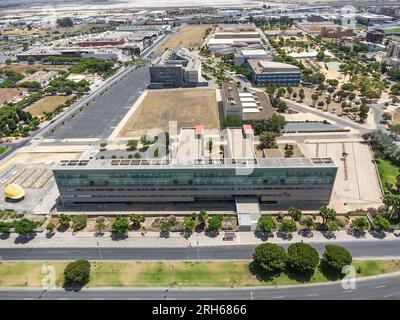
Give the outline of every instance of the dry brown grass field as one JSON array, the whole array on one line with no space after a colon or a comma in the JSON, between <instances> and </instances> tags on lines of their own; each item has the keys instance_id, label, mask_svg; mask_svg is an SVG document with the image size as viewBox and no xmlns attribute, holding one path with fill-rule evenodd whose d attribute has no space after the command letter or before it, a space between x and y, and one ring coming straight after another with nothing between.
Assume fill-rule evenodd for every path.
<instances>
[{"instance_id":1,"label":"dry brown grass field","mask_svg":"<svg viewBox=\"0 0 400 320\"><path fill-rule=\"evenodd\" d=\"M168 131L169 127L169 121L177 121L178 133L181 127L193 127L197 125L203 125L207 129L219 129L218 109L216 99L216 94L214 89L206 89L198 88L196 89L184 89L158 90L150 91L129 119L118 135L120 137L137 137L147 133L149 130L157 128L163 131Z\"/></svg>"},{"instance_id":2,"label":"dry brown grass field","mask_svg":"<svg viewBox=\"0 0 400 320\"><path fill-rule=\"evenodd\" d=\"M161 46L159 50L163 51L168 48L180 49L181 48L189 48L198 47L202 45L203 41L203 37L207 28L212 27L212 25L208 25L204 24L205 25L186 25L181 27L177 33L173 35Z\"/></svg>"}]
</instances>

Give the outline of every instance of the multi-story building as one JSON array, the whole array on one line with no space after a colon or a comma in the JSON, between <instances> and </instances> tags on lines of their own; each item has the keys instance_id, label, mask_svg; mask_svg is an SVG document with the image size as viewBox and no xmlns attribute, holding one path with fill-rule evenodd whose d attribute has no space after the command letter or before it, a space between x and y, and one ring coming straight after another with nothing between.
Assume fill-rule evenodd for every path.
<instances>
[{"instance_id":1,"label":"multi-story building","mask_svg":"<svg viewBox=\"0 0 400 320\"><path fill-rule=\"evenodd\" d=\"M233 61L235 65L241 65L248 61L247 60L251 59L268 60L272 61L273 57L273 55L272 54L267 52L263 49L245 49L241 50L238 50L234 55Z\"/></svg>"},{"instance_id":2,"label":"multi-story building","mask_svg":"<svg viewBox=\"0 0 400 320\"><path fill-rule=\"evenodd\" d=\"M366 35L366 40L367 42L378 43L382 43L383 40L385 35L383 32L381 32L374 30L370 30L372 31L368 31Z\"/></svg>"},{"instance_id":3,"label":"multi-story building","mask_svg":"<svg viewBox=\"0 0 400 320\"><path fill-rule=\"evenodd\" d=\"M221 88L221 92L222 108L224 117L237 117L243 120L249 120L266 119L272 116L274 112L273 108L271 105L267 96L264 92L255 92L247 90L246 92L239 92L236 84L229 82L223 82Z\"/></svg>"},{"instance_id":4,"label":"multi-story building","mask_svg":"<svg viewBox=\"0 0 400 320\"><path fill-rule=\"evenodd\" d=\"M181 48L180 50L176 51L172 49L167 50L164 54L151 65L149 69L151 82L148 88L165 88L188 87L202 86L207 85L207 81L204 80L201 75L201 61L196 57L192 56L187 49Z\"/></svg>"},{"instance_id":5,"label":"multi-story building","mask_svg":"<svg viewBox=\"0 0 400 320\"><path fill-rule=\"evenodd\" d=\"M261 60L253 60L251 59L247 61L251 74L251 78L254 84L258 86L265 86L271 84L275 84L291 86L295 86L299 84L301 79L301 71L299 67L288 64L281 63Z\"/></svg>"},{"instance_id":6,"label":"multi-story building","mask_svg":"<svg viewBox=\"0 0 400 320\"><path fill-rule=\"evenodd\" d=\"M400 66L400 43L392 43L388 45L387 49L387 53L385 58L385 62L389 65L394 66Z\"/></svg>"},{"instance_id":7,"label":"multi-story building","mask_svg":"<svg viewBox=\"0 0 400 320\"><path fill-rule=\"evenodd\" d=\"M321 35L322 37L331 38L336 38L349 37L353 36L353 31L351 28L341 27L322 27L321 30Z\"/></svg>"},{"instance_id":8,"label":"multi-story building","mask_svg":"<svg viewBox=\"0 0 400 320\"><path fill-rule=\"evenodd\" d=\"M253 131L250 125L243 128L229 128L224 133L224 157L208 158L208 144L201 126L194 128L182 128L176 144L172 141L172 150L168 158L158 159L99 159L62 161L52 170L64 205L104 203L121 203L125 204L140 203L219 202L238 202L238 199L250 198L259 203L264 204L302 207L328 205L337 172L337 167L331 158L256 158L253 145Z\"/></svg>"}]
</instances>

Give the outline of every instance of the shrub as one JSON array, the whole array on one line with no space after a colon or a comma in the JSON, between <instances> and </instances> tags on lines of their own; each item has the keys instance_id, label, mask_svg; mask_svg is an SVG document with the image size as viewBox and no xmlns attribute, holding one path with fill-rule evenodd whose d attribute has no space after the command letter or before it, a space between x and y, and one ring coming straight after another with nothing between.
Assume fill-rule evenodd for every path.
<instances>
[{"instance_id":1,"label":"shrub","mask_svg":"<svg viewBox=\"0 0 400 320\"><path fill-rule=\"evenodd\" d=\"M341 272L342 268L347 265L351 265L352 261L352 257L351 255L344 247L335 245L326 245L325 247L325 251L323 254L323 261L331 268L339 272Z\"/></svg>"},{"instance_id":2,"label":"shrub","mask_svg":"<svg viewBox=\"0 0 400 320\"><path fill-rule=\"evenodd\" d=\"M287 262L290 269L296 273L307 273L314 272L315 268L319 265L319 257L318 253L314 248L307 244L303 243L294 243L289 246L288 251L288 257Z\"/></svg>"},{"instance_id":3,"label":"shrub","mask_svg":"<svg viewBox=\"0 0 400 320\"><path fill-rule=\"evenodd\" d=\"M72 226L74 231L78 231L83 229L86 227L87 223L87 216L85 215L76 215L71 218L72 222Z\"/></svg>"},{"instance_id":4,"label":"shrub","mask_svg":"<svg viewBox=\"0 0 400 320\"><path fill-rule=\"evenodd\" d=\"M389 220L384 217L380 215L375 215L373 219L373 223L376 229L380 231L389 231L391 226Z\"/></svg>"},{"instance_id":5,"label":"shrub","mask_svg":"<svg viewBox=\"0 0 400 320\"><path fill-rule=\"evenodd\" d=\"M1 222L0 220L0 233L10 233L10 229L12 228L12 224L7 222Z\"/></svg>"},{"instance_id":6,"label":"shrub","mask_svg":"<svg viewBox=\"0 0 400 320\"><path fill-rule=\"evenodd\" d=\"M68 264L64 271L64 284L67 285L77 285L82 286L89 282L90 274L90 262L86 260L78 260Z\"/></svg>"},{"instance_id":7,"label":"shrub","mask_svg":"<svg viewBox=\"0 0 400 320\"><path fill-rule=\"evenodd\" d=\"M189 216L191 217L185 217L183 223L184 230L187 232L191 232L195 226L195 219L192 218L194 217Z\"/></svg>"},{"instance_id":8,"label":"shrub","mask_svg":"<svg viewBox=\"0 0 400 320\"><path fill-rule=\"evenodd\" d=\"M162 221L160 225L160 228L162 232L166 233L170 232L172 227L172 223L168 220L164 220L166 221Z\"/></svg>"},{"instance_id":9,"label":"shrub","mask_svg":"<svg viewBox=\"0 0 400 320\"><path fill-rule=\"evenodd\" d=\"M47 231L52 232L54 231L55 227L54 223L51 223L51 222L47 224L46 229Z\"/></svg>"},{"instance_id":10,"label":"shrub","mask_svg":"<svg viewBox=\"0 0 400 320\"><path fill-rule=\"evenodd\" d=\"M208 219L208 228L212 231L216 232L221 228L222 222L223 219L221 215L214 215Z\"/></svg>"},{"instance_id":11,"label":"shrub","mask_svg":"<svg viewBox=\"0 0 400 320\"><path fill-rule=\"evenodd\" d=\"M303 219L301 223L305 226L307 230L311 230L316 228L316 224L313 218L312 217L308 217L304 219Z\"/></svg>"},{"instance_id":12,"label":"shrub","mask_svg":"<svg viewBox=\"0 0 400 320\"><path fill-rule=\"evenodd\" d=\"M141 223L145 221L145 217L143 215L137 214L133 214L130 216L130 220L136 228L140 227Z\"/></svg>"},{"instance_id":13,"label":"shrub","mask_svg":"<svg viewBox=\"0 0 400 320\"><path fill-rule=\"evenodd\" d=\"M285 251L282 247L275 244L268 243L264 243L256 247L255 251L253 254L253 258L256 263L263 269L267 272L274 273L279 273L284 271L287 259L287 255Z\"/></svg>"},{"instance_id":14,"label":"shrub","mask_svg":"<svg viewBox=\"0 0 400 320\"><path fill-rule=\"evenodd\" d=\"M16 222L15 225L15 232L19 234L32 234L37 226L37 222L31 221L25 218L21 220Z\"/></svg>"},{"instance_id":15,"label":"shrub","mask_svg":"<svg viewBox=\"0 0 400 320\"><path fill-rule=\"evenodd\" d=\"M201 222L205 222L207 220L208 216L207 212L203 210L202 210L199 212L199 216L198 214L199 219Z\"/></svg>"},{"instance_id":16,"label":"shrub","mask_svg":"<svg viewBox=\"0 0 400 320\"><path fill-rule=\"evenodd\" d=\"M60 214L59 218L59 222L62 226L66 227L70 225L70 222L71 220L69 216L64 214Z\"/></svg>"},{"instance_id":17,"label":"shrub","mask_svg":"<svg viewBox=\"0 0 400 320\"><path fill-rule=\"evenodd\" d=\"M366 217L359 217L357 218L356 218L352 221L351 228L356 231L362 232L363 231L368 230L369 226L369 223Z\"/></svg>"},{"instance_id":18,"label":"shrub","mask_svg":"<svg viewBox=\"0 0 400 320\"><path fill-rule=\"evenodd\" d=\"M129 224L127 219L122 217L117 217L115 221L113 222L112 227L112 232L115 233L123 234L127 232L129 229Z\"/></svg>"},{"instance_id":19,"label":"shrub","mask_svg":"<svg viewBox=\"0 0 400 320\"><path fill-rule=\"evenodd\" d=\"M272 217L270 216L264 215L259 218L257 225L263 232L272 232L275 228L276 230L276 224Z\"/></svg>"},{"instance_id":20,"label":"shrub","mask_svg":"<svg viewBox=\"0 0 400 320\"><path fill-rule=\"evenodd\" d=\"M326 231L332 232L339 231L339 226L337 222L335 221L328 221L324 224L325 228L325 232Z\"/></svg>"},{"instance_id":21,"label":"shrub","mask_svg":"<svg viewBox=\"0 0 400 320\"><path fill-rule=\"evenodd\" d=\"M279 229L283 232L295 232L297 229L296 223L294 221L290 220L283 220L281 225L281 229Z\"/></svg>"},{"instance_id":22,"label":"shrub","mask_svg":"<svg viewBox=\"0 0 400 320\"><path fill-rule=\"evenodd\" d=\"M302 211L298 209L291 207L288 209L288 213L294 221L300 221L302 216Z\"/></svg>"}]
</instances>

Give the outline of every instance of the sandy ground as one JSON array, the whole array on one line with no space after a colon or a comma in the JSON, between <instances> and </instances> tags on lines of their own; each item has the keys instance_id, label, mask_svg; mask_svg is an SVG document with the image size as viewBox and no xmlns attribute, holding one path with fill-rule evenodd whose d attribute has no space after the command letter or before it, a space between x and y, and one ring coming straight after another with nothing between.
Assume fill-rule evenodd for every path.
<instances>
[{"instance_id":1,"label":"sandy ground","mask_svg":"<svg viewBox=\"0 0 400 320\"><path fill-rule=\"evenodd\" d=\"M381 194L378 175L373 162L372 154L367 145L357 142L341 142L336 143L315 143L301 144L301 148L307 157L331 157L338 167L338 171L335 183L330 205L338 211L343 212L358 209L365 209L369 207L378 207L381 203ZM343 162L343 153L347 153L346 160Z\"/></svg>"},{"instance_id":2,"label":"sandy ground","mask_svg":"<svg viewBox=\"0 0 400 320\"><path fill-rule=\"evenodd\" d=\"M63 104L67 101L73 98L73 95L69 96L47 96L41 99L25 109L29 112L34 116L41 116L46 112L50 112L54 111L54 109Z\"/></svg>"},{"instance_id":3,"label":"sandy ground","mask_svg":"<svg viewBox=\"0 0 400 320\"><path fill-rule=\"evenodd\" d=\"M197 88L195 89L153 90L148 92L133 114L129 115L129 120L123 119L126 123L117 136L118 138L131 137L139 137L144 134L153 129L158 129L164 132L169 130L169 122L177 122L177 134L182 127L193 127L197 125L203 125L207 129L219 129L218 111L216 98L215 89L207 89Z\"/></svg>"},{"instance_id":4,"label":"sandy ground","mask_svg":"<svg viewBox=\"0 0 400 320\"><path fill-rule=\"evenodd\" d=\"M169 38L166 43L163 44L159 49L159 51L163 51L167 48L173 48L177 49L184 48L189 48L198 47L202 45L203 41L203 37L207 28L212 27L212 25L185 25L180 28L178 32Z\"/></svg>"}]
</instances>

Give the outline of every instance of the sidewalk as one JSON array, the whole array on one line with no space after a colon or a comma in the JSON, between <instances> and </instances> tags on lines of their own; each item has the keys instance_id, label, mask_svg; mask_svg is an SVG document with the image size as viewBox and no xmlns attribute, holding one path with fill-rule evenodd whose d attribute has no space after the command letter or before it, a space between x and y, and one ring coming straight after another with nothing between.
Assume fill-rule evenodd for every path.
<instances>
[{"instance_id":1,"label":"sidewalk","mask_svg":"<svg viewBox=\"0 0 400 320\"><path fill-rule=\"evenodd\" d=\"M69 232L61 233L57 233L50 238L44 233L37 234L34 238L28 241L21 240L16 234L10 234L8 238L3 235L0 239L0 248L80 248L103 247L136 248L197 247L245 245L257 245L266 242L279 244L296 242L313 243L329 242L332 243L339 242L372 241L400 241L400 239L393 233L387 233L383 239L376 238L367 232L364 237L356 237L348 234L344 231L336 232L336 237L331 239L326 238L321 232L313 232L313 236L309 238L303 237L297 233L293 233L291 239L284 239L275 233L267 239L263 239L257 238L253 232L237 232L235 241L223 241L224 232L219 233L216 237L210 237L202 233L198 234L194 233L189 239L185 239L180 233L170 233L169 238L161 238L159 232L147 232L144 236L139 232L130 232L127 237L118 240L111 238L111 233L105 233L101 236L97 236L93 233L89 232L81 232L74 234Z\"/></svg>"}]
</instances>

